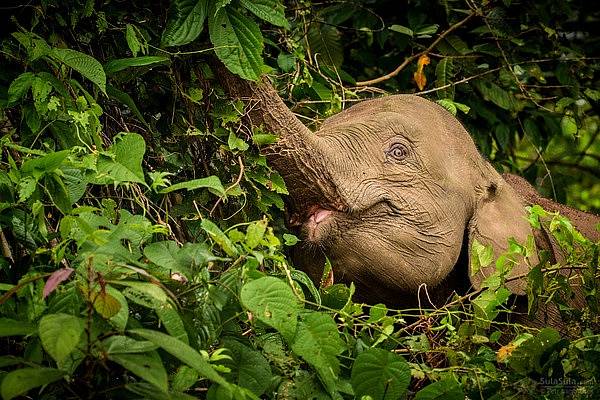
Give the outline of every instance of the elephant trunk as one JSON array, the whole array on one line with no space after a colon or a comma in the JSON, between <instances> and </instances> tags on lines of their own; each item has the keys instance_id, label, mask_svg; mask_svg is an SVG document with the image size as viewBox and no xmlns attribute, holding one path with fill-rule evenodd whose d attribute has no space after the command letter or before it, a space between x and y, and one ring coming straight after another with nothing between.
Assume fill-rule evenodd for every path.
<instances>
[{"instance_id":1,"label":"elephant trunk","mask_svg":"<svg viewBox=\"0 0 600 400\"><path fill-rule=\"evenodd\" d=\"M273 133L278 136L278 142L262 150L269 162L282 176L290 193L289 204L291 208L290 223L306 218L311 207L317 205L339 209L345 207L324 163L319 150L318 139L294 114L285 104L266 77L262 77L258 82L247 81L231 73L220 62L216 62L212 65L215 75L226 92L232 97L245 101L249 110L247 116L252 126L260 126L267 131Z\"/></svg>"}]
</instances>

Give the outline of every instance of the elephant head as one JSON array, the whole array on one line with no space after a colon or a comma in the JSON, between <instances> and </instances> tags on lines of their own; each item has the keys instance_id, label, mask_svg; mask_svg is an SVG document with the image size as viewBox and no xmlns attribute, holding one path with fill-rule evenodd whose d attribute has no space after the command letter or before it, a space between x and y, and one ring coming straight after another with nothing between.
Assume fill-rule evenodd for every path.
<instances>
[{"instance_id":1,"label":"elephant head","mask_svg":"<svg viewBox=\"0 0 600 400\"><path fill-rule=\"evenodd\" d=\"M330 259L336 279L357 284L357 293L364 299L389 303L409 303L423 283L430 289L445 291L449 278L458 267L459 259L468 262L468 257L459 257L474 240L492 245L497 256L506 249L509 236L524 241L531 232L522 201L512 188L478 152L470 136L457 119L435 103L413 95L398 95L362 102L327 120L314 135L302 133L303 139L286 150L296 155L278 169L291 184L291 222L301 230L305 248L299 257L314 280L321 274L323 263L316 255L321 252ZM488 271L483 270L470 277L472 284L478 288ZM317 187L324 178L336 190L325 193ZM513 267L512 275L526 273L526 263ZM516 293L523 293L522 283L515 281L509 287ZM316 265L307 262L306 257L315 259ZM316 190L306 195L307 186ZM295 184L299 178L302 185Z\"/></svg>"},{"instance_id":2,"label":"elephant head","mask_svg":"<svg viewBox=\"0 0 600 400\"><path fill-rule=\"evenodd\" d=\"M221 73L220 80L230 94L253 102L249 114L252 124L263 125L280 136L278 143L265 151L271 163L281 173L288 187L290 223L301 231L303 240L296 258L313 279L320 279L325 255L331 261L336 281L355 282L358 295L364 300L400 304L415 303L417 291L425 283L430 290L449 293L456 281L449 281L462 266L465 272L458 280L479 288L488 270L465 276L469 267L468 247L475 240L492 247L497 256L505 250L510 236L523 242L532 231L525 217L524 203L514 190L478 152L472 139L458 120L437 104L413 95L397 95L362 102L328 119L316 133L312 133L298 121L267 82L252 84ZM524 283L516 279L508 285L514 293L523 293ZM525 274L528 268L524 262L512 268L512 275Z\"/></svg>"}]
</instances>

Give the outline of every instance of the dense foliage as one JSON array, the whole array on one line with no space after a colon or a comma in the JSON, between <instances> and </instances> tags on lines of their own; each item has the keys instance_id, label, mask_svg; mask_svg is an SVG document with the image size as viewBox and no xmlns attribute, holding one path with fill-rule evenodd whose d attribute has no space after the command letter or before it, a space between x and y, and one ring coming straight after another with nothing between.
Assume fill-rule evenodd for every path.
<instances>
[{"instance_id":1,"label":"dense foliage","mask_svg":"<svg viewBox=\"0 0 600 400\"><path fill-rule=\"evenodd\" d=\"M566 301L572 294L569 282L545 256L530 270L528 292L532 314L541 303L556 303L568 324L568 334L505 322L511 303L503 282L513 259L535 252L532 243L512 243L481 291L452 299L444 308L389 311L385 306L353 303L353 287L316 285L292 266L286 254L299 240L283 228L285 185L258 150L276 139L270 132L249 129L243 117L251 105L228 98L210 72L210 57L218 57L229 70L251 81L268 72L290 107L311 127L356 101L384 93L417 92L436 100L462 120L482 151L499 170L518 172L538 186L545 195L583 209L600 211L600 150L598 106L598 39L592 32L600 14L592 1L424 1L364 0L334 2L262 0L197 0L145 1L41 0L3 7L0 55L0 395L7 400L26 393L38 399L92 398L213 399L264 398L297 399L358 398L395 399L406 395L420 399L505 398L598 398L600 394L600 317L598 265L600 246L582 237L565 218L531 208L531 226L546 225L567 256L564 263L582 276L587 307L572 310ZM474 246L472 257L481 267L493 263L489 248Z\"/></svg>"}]
</instances>

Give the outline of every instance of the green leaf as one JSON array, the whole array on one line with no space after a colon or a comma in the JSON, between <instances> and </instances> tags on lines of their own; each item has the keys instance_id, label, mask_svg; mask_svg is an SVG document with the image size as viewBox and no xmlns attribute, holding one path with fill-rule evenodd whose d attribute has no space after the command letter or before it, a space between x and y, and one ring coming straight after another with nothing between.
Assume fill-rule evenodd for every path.
<instances>
[{"instance_id":1,"label":"green leaf","mask_svg":"<svg viewBox=\"0 0 600 400\"><path fill-rule=\"evenodd\" d=\"M126 31L125 36L128 46L132 53L134 57L136 57L138 52L140 51L142 47L138 39L136 34L135 29L131 24L127 24L126 27ZM106 68L105 66L105 71L108 72Z\"/></svg>"},{"instance_id":2,"label":"green leaf","mask_svg":"<svg viewBox=\"0 0 600 400\"><path fill-rule=\"evenodd\" d=\"M212 175L208 177L182 182L172 185L160 191L161 194L169 193L177 190L186 189L189 191L198 189L203 188L207 188L213 191L220 196L225 196L225 189L222 184L220 180L217 176Z\"/></svg>"},{"instance_id":3,"label":"green leaf","mask_svg":"<svg viewBox=\"0 0 600 400\"><path fill-rule=\"evenodd\" d=\"M129 313L129 307L126 299L124 295L118 290L111 286L107 285L105 288L106 292L119 302L120 306L118 312L110 318L110 323L114 325L118 329L121 331L125 330L128 321Z\"/></svg>"},{"instance_id":4,"label":"green leaf","mask_svg":"<svg viewBox=\"0 0 600 400\"><path fill-rule=\"evenodd\" d=\"M24 97L34 81L35 75L30 72L25 72L18 76L10 85L8 91L8 97L7 106L11 106L15 104Z\"/></svg>"},{"instance_id":5,"label":"green leaf","mask_svg":"<svg viewBox=\"0 0 600 400\"><path fill-rule=\"evenodd\" d=\"M415 397L415 400L465 400L465 395L461 387L456 380L449 378L430 384L418 392Z\"/></svg>"},{"instance_id":6,"label":"green leaf","mask_svg":"<svg viewBox=\"0 0 600 400\"><path fill-rule=\"evenodd\" d=\"M207 14L207 8L208 0L172 0L169 10L169 15L166 27L162 35L161 43L166 46L179 46L190 43L198 37L202 31Z\"/></svg>"},{"instance_id":7,"label":"green leaf","mask_svg":"<svg viewBox=\"0 0 600 400\"><path fill-rule=\"evenodd\" d=\"M95 310L104 318L109 319L117 315L121 307L121 303L113 296L106 291L99 291L94 297L93 305Z\"/></svg>"},{"instance_id":8,"label":"green leaf","mask_svg":"<svg viewBox=\"0 0 600 400\"><path fill-rule=\"evenodd\" d=\"M21 167L21 172L24 174L32 175L38 179L42 174L54 171L59 168L70 152L69 150L62 150L64 151L52 152L43 156L28 160L23 163Z\"/></svg>"},{"instance_id":9,"label":"green leaf","mask_svg":"<svg viewBox=\"0 0 600 400\"><path fill-rule=\"evenodd\" d=\"M336 323L330 315L318 312L309 312L303 316L302 320L298 325L298 329L292 343L292 349L294 353L298 355L315 368L325 386L330 394L334 394L336 390L336 381L338 380L339 368L339 361L337 357L344 349L344 343L340 338Z\"/></svg>"},{"instance_id":10,"label":"green leaf","mask_svg":"<svg viewBox=\"0 0 600 400\"><path fill-rule=\"evenodd\" d=\"M519 107L513 95L494 83L489 81L476 80L474 83L475 87L480 91L484 99L492 102L498 106L506 110L513 111L518 109Z\"/></svg>"},{"instance_id":11,"label":"green leaf","mask_svg":"<svg viewBox=\"0 0 600 400\"><path fill-rule=\"evenodd\" d=\"M394 24L389 27L390 30L406 35L412 37L414 34L414 32L409 28L405 26L401 25Z\"/></svg>"},{"instance_id":12,"label":"green leaf","mask_svg":"<svg viewBox=\"0 0 600 400\"><path fill-rule=\"evenodd\" d=\"M493 248L491 245L485 246L480 243L477 239L474 239L471 250L470 269L470 275L473 276L479 272L481 268L484 268L488 266L493 262L494 258Z\"/></svg>"},{"instance_id":13,"label":"green leaf","mask_svg":"<svg viewBox=\"0 0 600 400\"><path fill-rule=\"evenodd\" d=\"M29 335L34 334L37 330L36 326L28 322L23 321L19 321L7 318L0 318L0 337L13 336Z\"/></svg>"},{"instance_id":14,"label":"green leaf","mask_svg":"<svg viewBox=\"0 0 600 400\"><path fill-rule=\"evenodd\" d=\"M59 370L51 368L22 368L10 372L3 378L1 386L1 392L3 400L9 400L26 393L31 389L52 383L62 378L65 373Z\"/></svg>"},{"instance_id":15,"label":"green leaf","mask_svg":"<svg viewBox=\"0 0 600 400\"><path fill-rule=\"evenodd\" d=\"M243 140L239 138L235 135L233 131L230 131L228 139L228 145L229 149L233 151L234 150L246 151L249 147L249 145Z\"/></svg>"},{"instance_id":16,"label":"green leaf","mask_svg":"<svg viewBox=\"0 0 600 400\"><path fill-rule=\"evenodd\" d=\"M292 54L280 53L277 58L277 63L280 69L284 72L289 73L287 72L292 72L296 67L296 57Z\"/></svg>"},{"instance_id":17,"label":"green leaf","mask_svg":"<svg viewBox=\"0 0 600 400\"><path fill-rule=\"evenodd\" d=\"M356 359L353 365L351 373L351 381L357 398L368 395L375 400L397 399L402 397L410 384L411 374L408 364L400 355L382 349L372 348L361 353Z\"/></svg>"},{"instance_id":18,"label":"green leaf","mask_svg":"<svg viewBox=\"0 0 600 400\"><path fill-rule=\"evenodd\" d=\"M209 31L211 41L215 47L215 52L217 56L225 65L229 70L245 79L257 81L260 76L264 66L261 54L264 46L262 34L257 24L232 8L226 7L217 11L215 16L209 19Z\"/></svg>"},{"instance_id":19,"label":"green leaf","mask_svg":"<svg viewBox=\"0 0 600 400\"><path fill-rule=\"evenodd\" d=\"M210 236L214 242L218 244L228 256L233 257L237 256L239 252L233 243L218 227L218 226L211 221L205 218L202 221L201 225L202 229L206 231Z\"/></svg>"},{"instance_id":20,"label":"green leaf","mask_svg":"<svg viewBox=\"0 0 600 400\"><path fill-rule=\"evenodd\" d=\"M454 76L454 67L453 58L447 57L439 61L436 67L436 87L440 87L445 86L451 83ZM451 86L449 87L438 91L438 97L441 99L454 100L454 88Z\"/></svg>"},{"instance_id":21,"label":"green leaf","mask_svg":"<svg viewBox=\"0 0 600 400\"><path fill-rule=\"evenodd\" d=\"M106 63L104 67L105 72L110 75L128 68L134 67L151 66L159 64L164 64L169 62L171 60L167 57L161 56L143 56L141 57L128 58L118 59L112 60Z\"/></svg>"},{"instance_id":22,"label":"green leaf","mask_svg":"<svg viewBox=\"0 0 600 400\"><path fill-rule=\"evenodd\" d=\"M297 322L297 316L300 309L298 302L290 286L280 279L273 277L264 277L248 282L242 287L241 294L241 301L244 306L252 312L254 316L262 322L278 330L286 339L290 340L293 336L296 330Z\"/></svg>"},{"instance_id":23,"label":"green leaf","mask_svg":"<svg viewBox=\"0 0 600 400\"><path fill-rule=\"evenodd\" d=\"M576 135L578 130L576 121L574 117L570 115L564 115L561 120L561 125L562 133L567 136L572 136Z\"/></svg>"},{"instance_id":24,"label":"green leaf","mask_svg":"<svg viewBox=\"0 0 600 400\"><path fill-rule=\"evenodd\" d=\"M554 328L543 328L536 336L530 338L516 348L511 354L509 360L509 366L522 375L532 372L542 373L543 369L543 362L552 361L552 358L546 353L562 340L559 333Z\"/></svg>"},{"instance_id":25,"label":"green leaf","mask_svg":"<svg viewBox=\"0 0 600 400\"><path fill-rule=\"evenodd\" d=\"M327 66L339 68L343 62L343 46L341 42L341 36L339 31L333 26L315 22L311 24L307 34L307 39L313 56L319 63Z\"/></svg>"},{"instance_id":26,"label":"green leaf","mask_svg":"<svg viewBox=\"0 0 600 400\"><path fill-rule=\"evenodd\" d=\"M104 184L111 182L118 184L124 182L130 182L145 183L142 162L146 147L144 139L141 135L134 133L128 133L119 137L116 141L114 145L109 148L107 152L111 157L104 155L99 157L97 165L97 174L95 183Z\"/></svg>"},{"instance_id":27,"label":"green leaf","mask_svg":"<svg viewBox=\"0 0 600 400\"><path fill-rule=\"evenodd\" d=\"M189 344L189 339L182 320L178 312L174 309L172 305L168 303L166 303L154 309L160 320L169 334L175 338L178 339L187 344Z\"/></svg>"},{"instance_id":28,"label":"green leaf","mask_svg":"<svg viewBox=\"0 0 600 400\"><path fill-rule=\"evenodd\" d=\"M292 234L285 233L283 234L284 244L287 246L293 246L299 242L299 238Z\"/></svg>"},{"instance_id":29,"label":"green leaf","mask_svg":"<svg viewBox=\"0 0 600 400\"><path fill-rule=\"evenodd\" d=\"M172 382L172 389L176 391L183 392L187 390L191 387L197 382L199 377L198 373L195 369L191 368L186 365L181 365L177 370L173 377Z\"/></svg>"},{"instance_id":30,"label":"green leaf","mask_svg":"<svg viewBox=\"0 0 600 400\"><path fill-rule=\"evenodd\" d=\"M110 85L107 85L107 94L111 97L119 101L128 107L135 116L148 127L150 128L150 126L147 122L135 103L133 99L126 93L117 89Z\"/></svg>"},{"instance_id":31,"label":"green leaf","mask_svg":"<svg viewBox=\"0 0 600 400\"><path fill-rule=\"evenodd\" d=\"M264 220L256 221L248 225L245 237L245 244L249 249L253 249L257 247L260 243L264 236L267 228L267 219L262 219Z\"/></svg>"},{"instance_id":32,"label":"green leaf","mask_svg":"<svg viewBox=\"0 0 600 400\"><path fill-rule=\"evenodd\" d=\"M240 4L260 18L274 25L286 28L290 27L285 17L283 4L278 0L241 0Z\"/></svg>"},{"instance_id":33,"label":"green leaf","mask_svg":"<svg viewBox=\"0 0 600 400\"><path fill-rule=\"evenodd\" d=\"M142 337L154 343L175 357L189 366L195 369L203 376L223 386L229 386L226 380L216 372L216 370L194 349L181 341L166 334L156 331L144 329L136 329L129 331L132 333Z\"/></svg>"},{"instance_id":34,"label":"green leaf","mask_svg":"<svg viewBox=\"0 0 600 400\"><path fill-rule=\"evenodd\" d=\"M101 64L94 58L86 54L70 49L62 49L54 48L50 54L51 57L63 63L78 72L84 77L99 87L103 93L106 93L106 76Z\"/></svg>"},{"instance_id":35,"label":"green leaf","mask_svg":"<svg viewBox=\"0 0 600 400\"><path fill-rule=\"evenodd\" d=\"M150 341L138 341L130 337L119 335L115 335L107 338L102 341L102 345L107 354L111 355L114 354L144 353L155 350L159 347Z\"/></svg>"},{"instance_id":36,"label":"green leaf","mask_svg":"<svg viewBox=\"0 0 600 400\"><path fill-rule=\"evenodd\" d=\"M233 339L225 339L223 345L231 354L231 359L223 360L223 365L231 369L229 379L238 385L251 390L256 396L261 396L266 390L270 384L272 377L271 369L267 360L261 353Z\"/></svg>"},{"instance_id":37,"label":"green leaf","mask_svg":"<svg viewBox=\"0 0 600 400\"><path fill-rule=\"evenodd\" d=\"M168 380L166 370L160 357L156 351L138 354L112 353L108 353L108 359L120 365L134 374L150 383L151 383L164 392L168 392Z\"/></svg>"},{"instance_id":38,"label":"green leaf","mask_svg":"<svg viewBox=\"0 0 600 400\"><path fill-rule=\"evenodd\" d=\"M65 359L77 346L84 331L84 324L79 318L68 314L59 313L45 315L40 321L38 330L41 341L44 348L53 358L58 364L62 363Z\"/></svg>"}]
</instances>

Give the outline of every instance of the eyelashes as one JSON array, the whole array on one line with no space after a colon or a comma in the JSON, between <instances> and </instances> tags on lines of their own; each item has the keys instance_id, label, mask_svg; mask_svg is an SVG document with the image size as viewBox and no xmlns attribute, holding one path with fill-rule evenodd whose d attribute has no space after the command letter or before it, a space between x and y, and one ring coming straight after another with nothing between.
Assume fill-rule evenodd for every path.
<instances>
[{"instance_id":1,"label":"eyelashes","mask_svg":"<svg viewBox=\"0 0 600 400\"><path fill-rule=\"evenodd\" d=\"M405 160L409 154L409 150L404 144L400 143L393 143L385 153L387 160L401 161Z\"/></svg>"}]
</instances>

